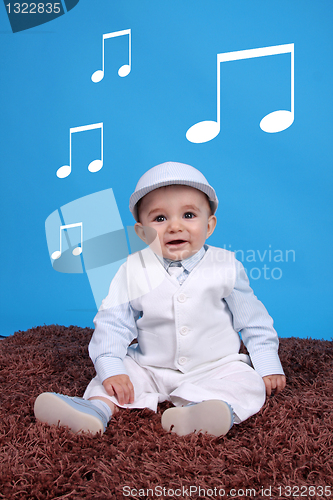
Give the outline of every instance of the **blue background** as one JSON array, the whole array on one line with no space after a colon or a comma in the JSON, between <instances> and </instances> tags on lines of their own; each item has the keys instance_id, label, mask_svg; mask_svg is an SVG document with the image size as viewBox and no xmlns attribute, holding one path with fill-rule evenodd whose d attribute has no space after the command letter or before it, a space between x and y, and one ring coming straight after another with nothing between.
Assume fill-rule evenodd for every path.
<instances>
[{"instance_id":1,"label":"blue background","mask_svg":"<svg viewBox=\"0 0 333 500\"><path fill-rule=\"evenodd\" d=\"M45 236L45 220L57 209L77 199L109 188L113 189L123 226L131 226L134 222L128 208L128 200L140 176L150 167L168 160L188 163L201 170L216 190L220 201L217 229L208 243L234 250L248 271L253 289L273 317L279 335L331 339L332 219L332 28L333 3L329 0L317 2L305 0L210 0L194 2L190 0L100 0L96 2L81 0L70 12L44 25L12 34L4 5L0 5L1 165L1 335L7 335L39 325L56 323L91 327L96 305L86 274L62 274L52 268ZM259 122L267 113L279 109L290 109L290 55L282 55L225 63L221 66L221 133L213 140L203 144L191 144L185 137L187 129L200 120L216 120L216 57L218 53L284 44L295 43L295 120L291 127L281 133L269 134L259 129ZM88 172L87 166L99 153L99 134L87 132L73 136L72 174L63 180L56 177L57 168L69 162L69 128L104 122L104 167L97 173ZM105 77L98 85L91 81L91 74L101 67L102 34L131 28L132 32L132 72L122 79L116 72L128 59L128 37L124 36L105 41ZM282 256L284 262L273 261L276 255ZM251 254L257 260L250 262L245 258Z\"/></svg>"}]
</instances>

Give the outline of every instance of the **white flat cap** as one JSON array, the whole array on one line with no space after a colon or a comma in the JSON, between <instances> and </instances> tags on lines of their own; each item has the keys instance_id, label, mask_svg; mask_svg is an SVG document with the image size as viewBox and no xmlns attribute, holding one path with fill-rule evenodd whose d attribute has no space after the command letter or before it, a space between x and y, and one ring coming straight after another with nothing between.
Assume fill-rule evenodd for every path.
<instances>
[{"instance_id":1,"label":"white flat cap","mask_svg":"<svg viewBox=\"0 0 333 500\"><path fill-rule=\"evenodd\" d=\"M186 185L198 189L207 195L213 213L215 213L218 205L218 200L215 191L210 185L202 173L192 166L186 164L175 162L167 162L156 166L147 171L139 180L135 190L130 199L129 208L136 221L138 221L137 204L140 199L150 192L160 187L177 184L180 185Z\"/></svg>"}]
</instances>

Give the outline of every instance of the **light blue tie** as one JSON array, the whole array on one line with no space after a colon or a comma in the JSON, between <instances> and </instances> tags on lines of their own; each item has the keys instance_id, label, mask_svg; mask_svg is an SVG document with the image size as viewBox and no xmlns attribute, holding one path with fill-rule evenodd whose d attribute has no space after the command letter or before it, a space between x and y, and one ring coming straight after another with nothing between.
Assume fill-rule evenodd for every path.
<instances>
[{"instance_id":1,"label":"light blue tie","mask_svg":"<svg viewBox=\"0 0 333 500\"><path fill-rule=\"evenodd\" d=\"M184 269L180 262L178 261L176 261L171 263L168 269L168 273L178 279L179 276L183 273Z\"/></svg>"}]
</instances>

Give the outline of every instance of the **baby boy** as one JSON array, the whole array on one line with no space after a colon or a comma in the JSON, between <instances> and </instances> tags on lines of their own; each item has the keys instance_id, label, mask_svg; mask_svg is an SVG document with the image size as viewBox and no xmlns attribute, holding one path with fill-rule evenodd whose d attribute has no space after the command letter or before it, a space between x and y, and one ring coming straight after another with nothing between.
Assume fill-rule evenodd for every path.
<instances>
[{"instance_id":1,"label":"baby boy","mask_svg":"<svg viewBox=\"0 0 333 500\"><path fill-rule=\"evenodd\" d=\"M279 392L285 387L286 381L278 355L278 338L271 319L262 303L254 296L242 264L236 260L233 253L221 248L206 245L206 240L214 231L217 220L215 214L218 203L215 191L197 169L181 163L167 162L150 169L140 179L130 199L130 209L136 221L135 232L148 246L143 250L130 255L112 281L108 295L104 300L94 320L95 330L89 345L89 353L96 370L96 377L90 382L82 398L52 393L42 393L35 401L35 417L43 422L67 426L75 432L103 433L112 416L121 408L149 408L156 412L158 403L170 400L174 406L162 413L162 428L180 435L203 431L216 436L225 435L234 423L238 424L258 412L272 391ZM240 354L240 335L250 355Z\"/></svg>"}]
</instances>

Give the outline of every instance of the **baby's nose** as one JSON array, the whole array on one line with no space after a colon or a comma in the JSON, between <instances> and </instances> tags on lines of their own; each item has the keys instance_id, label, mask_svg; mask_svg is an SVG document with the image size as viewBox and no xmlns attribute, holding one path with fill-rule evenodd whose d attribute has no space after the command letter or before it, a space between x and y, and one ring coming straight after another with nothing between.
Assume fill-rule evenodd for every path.
<instances>
[{"instance_id":1,"label":"baby's nose","mask_svg":"<svg viewBox=\"0 0 333 500\"><path fill-rule=\"evenodd\" d=\"M183 224L181 219L176 218L174 219L170 219L169 222L169 231L176 232L181 231L183 228Z\"/></svg>"}]
</instances>

